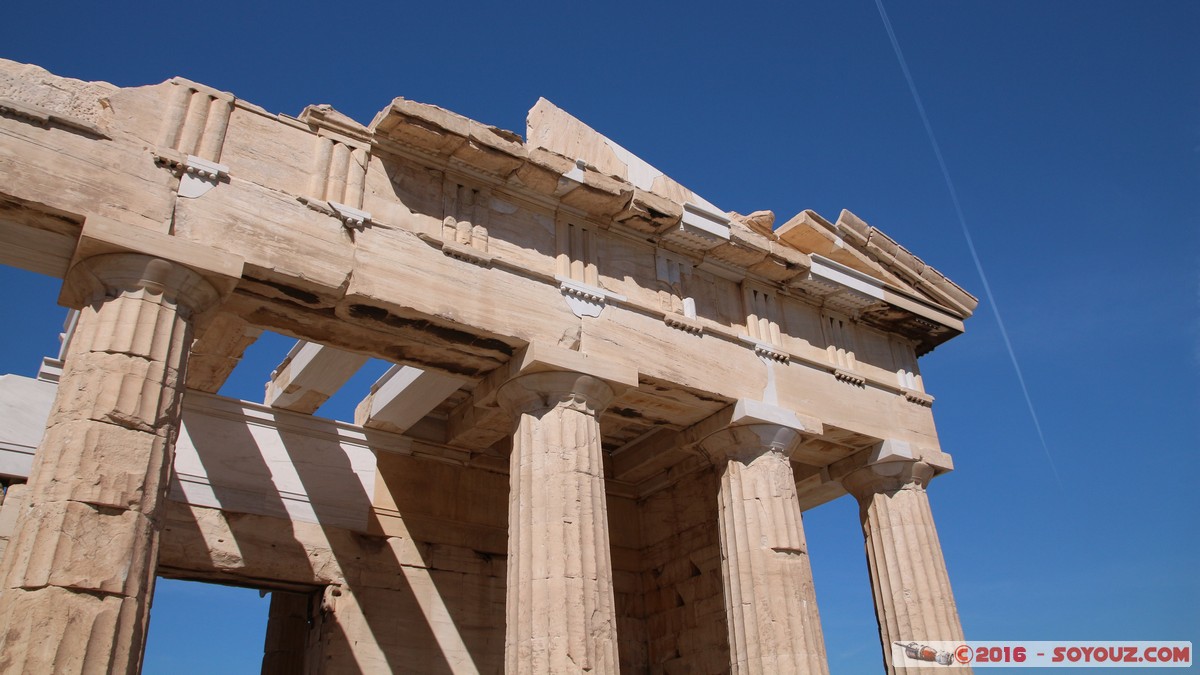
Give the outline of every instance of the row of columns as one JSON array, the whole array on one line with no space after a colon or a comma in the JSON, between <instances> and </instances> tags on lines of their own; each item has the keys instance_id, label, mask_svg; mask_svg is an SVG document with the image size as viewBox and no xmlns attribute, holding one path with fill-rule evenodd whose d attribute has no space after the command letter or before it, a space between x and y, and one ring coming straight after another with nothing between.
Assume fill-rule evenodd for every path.
<instances>
[{"instance_id":1,"label":"row of columns","mask_svg":"<svg viewBox=\"0 0 1200 675\"><path fill-rule=\"evenodd\" d=\"M600 378L577 372L553 371L519 375L501 387L497 399L515 420L510 475L506 664L507 673L618 672L616 621L598 416L614 396L613 387ZM790 456L810 427L794 413L756 402L739 401L728 426L698 443L720 473L718 515L731 672L741 674L806 673L827 675L829 671ZM962 640L962 633L925 489L933 469L919 460L871 463L846 474L842 484L858 500L886 667L893 675L892 644L909 641ZM931 669L904 669L911 673L935 672Z\"/></svg>"},{"instance_id":2,"label":"row of columns","mask_svg":"<svg viewBox=\"0 0 1200 675\"><path fill-rule=\"evenodd\" d=\"M0 672L138 673L154 581L164 499L178 427L186 361L196 317L219 302L220 294L202 276L179 264L137 253L97 256L74 266L72 282L87 289L77 331L66 359L54 407L30 477L28 497L0 571ZM497 390L497 401L515 421L511 456L505 657L507 673L618 672L617 633L599 418L622 384L596 374L542 367L536 372L518 372ZM759 403L741 402L727 427L698 443L721 475L717 505L732 673L829 673L790 455L812 425L793 413ZM953 640L963 638L924 488L933 472L919 461L867 465L848 474L842 482L859 503L884 653L891 673L891 643L908 640Z\"/></svg>"}]
</instances>

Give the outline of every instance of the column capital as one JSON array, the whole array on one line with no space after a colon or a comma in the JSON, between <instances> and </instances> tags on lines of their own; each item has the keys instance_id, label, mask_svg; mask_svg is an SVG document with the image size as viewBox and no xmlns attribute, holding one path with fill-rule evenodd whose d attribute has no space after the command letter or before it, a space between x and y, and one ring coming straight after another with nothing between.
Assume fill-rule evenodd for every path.
<instances>
[{"instance_id":1,"label":"column capital","mask_svg":"<svg viewBox=\"0 0 1200 675\"><path fill-rule=\"evenodd\" d=\"M733 407L726 427L709 435L700 441L699 446L714 463L731 459L749 460L767 453L777 453L788 459L800 442L803 434L821 434L822 426L819 420L798 414L794 411L758 401L741 398Z\"/></svg>"},{"instance_id":2,"label":"column capital","mask_svg":"<svg viewBox=\"0 0 1200 675\"><path fill-rule=\"evenodd\" d=\"M761 423L730 427L709 436L700 442L700 447L714 464L728 460L740 460L748 462L759 456L773 452L788 460L801 438L798 430L775 424Z\"/></svg>"},{"instance_id":3,"label":"column capital","mask_svg":"<svg viewBox=\"0 0 1200 675\"><path fill-rule=\"evenodd\" d=\"M571 371L539 371L517 375L502 385L497 392L497 403L512 416L563 406L595 416L602 412L613 399L615 395L614 389L602 379L582 373Z\"/></svg>"},{"instance_id":4,"label":"column capital","mask_svg":"<svg viewBox=\"0 0 1200 675\"><path fill-rule=\"evenodd\" d=\"M189 317L197 316L217 305L221 299L221 293L203 277L188 267L165 259L138 253L110 253L87 258L74 264L63 281L71 288L63 293L78 299L79 306L90 305L124 293L144 290L156 295L161 295L179 306L181 313Z\"/></svg>"},{"instance_id":5,"label":"column capital","mask_svg":"<svg viewBox=\"0 0 1200 675\"><path fill-rule=\"evenodd\" d=\"M59 297L59 304L77 309L122 292L130 292L142 289L162 294L181 305L193 320L216 306L231 293L241 278L244 262L239 256L171 235L96 216L89 216L85 222Z\"/></svg>"},{"instance_id":6,"label":"column capital","mask_svg":"<svg viewBox=\"0 0 1200 675\"><path fill-rule=\"evenodd\" d=\"M581 352L535 342L528 345L520 351L507 363L489 374L475 389L476 405L499 405L511 413L523 412L526 405L533 408L555 405L548 397L556 397L555 402L579 398L578 404L598 412L602 410L617 396L627 390L638 386L638 371L634 368L600 359L594 359ZM591 399L591 403L584 405L583 399Z\"/></svg>"},{"instance_id":7,"label":"column capital","mask_svg":"<svg viewBox=\"0 0 1200 675\"><path fill-rule=\"evenodd\" d=\"M935 474L935 468L926 462L914 459L898 459L872 463L850 472L841 479L842 486L861 503L877 493L894 493L901 490L915 490L924 491L929 482Z\"/></svg>"}]
</instances>

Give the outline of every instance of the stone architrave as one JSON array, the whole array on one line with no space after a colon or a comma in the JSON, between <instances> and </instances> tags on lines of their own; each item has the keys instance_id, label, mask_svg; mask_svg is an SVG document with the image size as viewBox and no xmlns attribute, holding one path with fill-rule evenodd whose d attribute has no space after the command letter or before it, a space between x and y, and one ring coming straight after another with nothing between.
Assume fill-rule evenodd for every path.
<instances>
[{"instance_id":1,"label":"stone architrave","mask_svg":"<svg viewBox=\"0 0 1200 675\"><path fill-rule=\"evenodd\" d=\"M542 674L576 672L617 673L619 668L613 578L599 421L598 416L613 398L613 389L602 379L576 372L552 371L519 375L499 388L498 402L515 420L510 467L510 491L507 584L506 672Z\"/></svg>"},{"instance_id":2,"label":"stone architrave","mask_svg":"<svg viewBox=\"0 0 1200 675\"><path fill-rule=\"evenodd\" d=\"M74 266L68 281L85 302L64 366L47 429L38 449L28 488L28 502L3 561L0 601L0 671L39 673L138 673L153 590L164 500L178 425L186 359L193 336L193 317L219 302L220 293L200 275L183 265L143 254L119 253L91 257Z\"/></svg>"},{"instance_id":3,"label":"stone architrave","mask_svg":"<svg viewBox=\"0 0 1200 675\"><path fill-rule=\"evenodd\" d=\"M858 500L876 611L887 672L925 675L942 672L943 666L932 664L926 668L905 668L898 671L893 663L892 648L895 643L942 641L963 641L964 637L925 487L935 472L929 464L911 459L894 458L890 461L877 461L850 473L842 479L843 486Z\"/></svg>"},{"instance_id":4,"label":"stone architrave","mask_svg":"<svg viewBox=\"0 0 1200 675\"><path fill-rule=\"evenodd\" d=\"M731 672L741 674L804 673L825 674L829 672L802 520L790 458L803 430L812 432L813 423L805 425L795 413L753 401L739 401L729 427L705 438L700 445L721 472L718 508Z\"/></svg>"}]
</instances>

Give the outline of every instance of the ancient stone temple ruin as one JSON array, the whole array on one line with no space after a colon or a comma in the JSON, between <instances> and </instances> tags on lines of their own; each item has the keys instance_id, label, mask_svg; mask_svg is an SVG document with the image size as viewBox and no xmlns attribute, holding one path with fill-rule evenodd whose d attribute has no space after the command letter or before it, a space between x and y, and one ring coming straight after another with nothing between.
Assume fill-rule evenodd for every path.
<instances>
[{"instance_id":1,"label":"ancient stone temple ruin","mask_svg":"<svg viewBox=\"0 0 1200 675\"><path fill-rule=\"evenodd\" d=\"M893 642L963 638L926 491L930 479L953 468L938 439L916 359L961 332L977 300L876 228L846 210L833 222L806 210L776 227L769 211L741 215L718 208L544 99L531 109L524 138L429 105L396 98L366 126L320 104L291 118L184 78L132 89L57 77L33 66L0 61L0 262L62 279L60 304L72 309L60 354L36 378L0 378L0 471L8 491L1 511L0 672L133 673L139 670L156 577L213 581L273 591L264 673L828 673L802 512L836 498L858 500L886 668ZM297 339L272 372L262 401L233 400L216 394L245 351L265 329ZM394 363L359 405L352 424L312 414L370 357Z\"/></svg>"}]
</instances>

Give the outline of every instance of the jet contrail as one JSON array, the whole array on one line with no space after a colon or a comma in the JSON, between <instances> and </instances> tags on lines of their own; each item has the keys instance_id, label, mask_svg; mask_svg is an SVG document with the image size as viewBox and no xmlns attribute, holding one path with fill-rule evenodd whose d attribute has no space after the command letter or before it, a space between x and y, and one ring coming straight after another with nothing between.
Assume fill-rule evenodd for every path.
<instances>
[{"instance_id":1,"label":"jet contrail","mask_svg":"<svg viewBox=\"0 0 1200 675\"><path fill-rule=\"evenodd\" d=\"M940 168L970 253L1014 369L1027 405L1034 426L1050 467L1060 488L1063 484L1053 460L1016 355L972 238L954 184L912 76L882 1L875 0L880 15L916 106Z\"/></svg>"}]
</instances>

